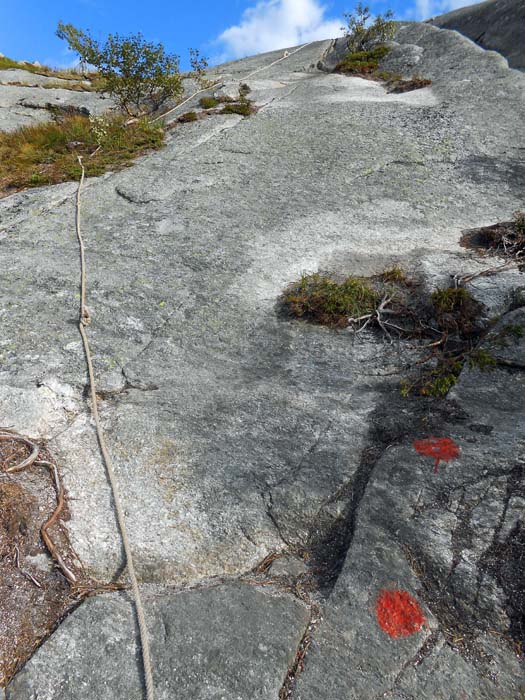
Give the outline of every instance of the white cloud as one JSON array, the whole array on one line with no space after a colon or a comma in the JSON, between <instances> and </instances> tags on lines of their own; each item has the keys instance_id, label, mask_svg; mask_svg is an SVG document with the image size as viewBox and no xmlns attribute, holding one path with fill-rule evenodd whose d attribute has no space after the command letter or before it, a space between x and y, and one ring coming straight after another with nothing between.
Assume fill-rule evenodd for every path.
<instances>
[{"instance_id":1,"label":"white cloud","mask_svg":"<svg viewBox=\"0 0 525 700\"><path fill-rule=\"evenodd\" d=\"M341 34L342 20L325 18L325 8L316 0L262 0L254 6L245 10L239 24L228 28L219 36L218 41L224 45L224 58L237 58L251 54L255 54L318 40L332 38Z\"/></svg>"}]
</instances>

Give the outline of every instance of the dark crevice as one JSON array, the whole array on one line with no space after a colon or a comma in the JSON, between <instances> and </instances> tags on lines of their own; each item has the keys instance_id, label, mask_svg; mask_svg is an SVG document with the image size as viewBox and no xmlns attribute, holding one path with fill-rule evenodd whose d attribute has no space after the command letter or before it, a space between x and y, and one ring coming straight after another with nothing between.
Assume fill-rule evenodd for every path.
<instances>
[{"instance_id":1,"label":"dark crevice","mask_svg":"<svg viewBox=\"0 0 525 700\"><path fill-rule=\"evenodd\" d=\"M495 530L492 542L480 558L478 564L478 590L480 589L484 575L488 575L495 579L505 595L506 603L506 612L510 621L509 634L512 640L521 648L525 648L525 522L518 519L505 539L501 539L501 533L504 526L511 500L522 495L525 489L525 465L519 463L507 477L506 492L503 511L499 522Z\"/></svg>"},{"instance_id":2,"label":"dark crevice","mask_svg":"<svg viewBox=\"0 0 525 700\"><path fill-rule=\"evenodd\" d=\"M297 648L294 660L288 670L278 695L278 700L289 700L293 695L297 679L304 669L308 652L312 642L314 633L322 618L319 606L315 603L310 603L310 617L304 632Z\"/></svg>"},{"instance_id":3,"label":"dark crevice","mask_svg":"<svg viewBox=\"0 0 525 700\"><path fill-rule=\"evenodd\" d=\"M363 450L358 468L352 478L327 501L318 515L317 522L311 532L307 546L310 556L309 564L318 589L322 597L329 597L342 570L348 552L352 544L357 524L359 509L373 474L375 466L385 450L420 432L433 432L446 421L463 421L466 416L452 401L430 401L418 398L408 400L401 397L397 388L385 389L383 400L371 415L367 446ZM342 504L342 515L337 518L329 517L325 508L335 503Z\"/></svg>"}]
</instances>

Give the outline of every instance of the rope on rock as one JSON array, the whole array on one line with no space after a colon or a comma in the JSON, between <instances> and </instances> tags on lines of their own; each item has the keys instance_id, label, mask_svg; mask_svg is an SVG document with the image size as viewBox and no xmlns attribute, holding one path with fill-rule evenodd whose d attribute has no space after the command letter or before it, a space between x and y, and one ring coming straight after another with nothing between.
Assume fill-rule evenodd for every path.
<instances>
[{"instance_id":1,"label":"rope on rock","mask_svg":"<svg viewBox=\"0 0 525 700\"><path fill-rule=\"evenodd\" d=\"M131 546L127 530L124 512L121 501L118 484L106 443L98 411L96 387L91 353L86 328L90 322L90 318L86 304L86 276L85 247L81 232L80 220L81 202L81 191L85 177L85 171L81 156L77 156L81 169L81 175L77 191L76 204L76 232L80 250L81 270L81 301L80 306L79 329L83 344L88 369L91 399L91 409L96 428L97 436L111 488L119 527L124 548L127 567L132 586L133 601L136 609L142 655L147 700L154 700L153 674L147 625L142 599L136 574Z\"/></svg>"},{"instance_id":2,"label":"rope on rock","mask_svg":"<svg viewBox=\"0 0 525 700\"><path fill-rule=\"evenodd\" d=\"M161 115L153 119L152 122L155 122L163 118L172 113L192 100L194 97L215 87L223 82L222 78L195 92L183 101ZM261 67L253 71L243 78L239 79L239 82L247 80L254 75L275 65L289 58L298 52L315 42L310 42L305 44L291 52L285 51L283 56L269 64Z\"/></svg>"},{"instance_id":3,"label":"rope on rock","mask_svg":"<svg viewBox=\"0 0 525 700\"><path fill-rule=\"evenodd\" d=\"M247 80L252 77L256 74L273 66L289 58L300 51L309 46L315 42L309 42L290 52L285 51L284 55L278 59L271 63L255 70L248 75L241 79L243 80Z\"/></svg>"},{"instance_id":4,"label":"rope on rock","mask_svg":"<svg viewBox=\"0 0 525 700\"><path fill-rule=\"evenodd\" d=\"M86 272L85 247L81 231L81 192L85 177L85 170L81 156L77 156L81 169L81 173L76 196L76 232L79 245L81 268L81 297L79 323L79 330L83 344L88 369L91 399L91 409L95 424L98 441L105 465L112 492L119 527L124 548L127 566L132 586L133 599L137 615L145 681L147 700L154 700L154 688L151 655L147 625L142 598L136 574L131 546L127 530L124 512L122 506L116 477L106 443L102 426L99 418L96 387L91 352L86 330L91 321L86 302ZM189 102L197 95L207 91L221 83L221 79L195 92L185 100L168 111L152 120L154 122L160 120ZM240 82L287 59L308 46L314 42L309 42L289 53L285 52L283 56L268 65L257 69L238 81Z\"/></svg>"}]
</instances>

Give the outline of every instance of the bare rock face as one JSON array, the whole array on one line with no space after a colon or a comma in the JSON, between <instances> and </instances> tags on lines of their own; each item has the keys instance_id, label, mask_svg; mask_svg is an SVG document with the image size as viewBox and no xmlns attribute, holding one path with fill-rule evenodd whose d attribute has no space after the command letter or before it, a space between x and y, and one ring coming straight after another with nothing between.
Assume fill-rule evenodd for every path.
<instances>
[{"instance_id":1,"label":"bare rock face","mask_svg":"<svg viewBox=\"0 0 525 700\"><path fill-rule=\"evenodd\" d=\"M173 595L163 589L147 591L146 607L152 630L156 630L153 646L158 680L157 697L162 700L180 697L204 700L211 697L276 699L309 619L307 608L291 596L284 594L270 595L249 585L236 584L204 590L195 590ZM41 652L36 654L27 670L21 672L8 690L7 698L43 698L97 700L102 697L114 700L139 700L143 695L142 681L135 662L138 650L134 637L133 609L130 600L122 594L112 594L89 600L66 621ZM68 669L63 663L68 658Z\"/></svg>"},{"instance_id":2,"label":"bare rock face","mask_svg":"<svg viewBox=\"0 0 525 700\"><path fill-rule=\"evenodd\" d=\"M22 126L40 123L50 120L51 116L50 108L59 109L73 108L85 114L99 114L113 107L113 101L106 96L93 92L86 92L76 91L68 88L73 81L45 76L21 69L0 70L0 131L10 131ZM82 82L80 76L78 82Z\"/></svg>"},{"instance_id":3,"label":"bare rock face","mask_svg":"<svg viewBox=\"0 0 525 700\"><path fill-rule=\"evenodd\" d=\"M525 76L459 34L424 24L400 23L389 59L402 75L416 73L433 81L428 88L390 95L381 83L318 70L319 62L330 65L333 42L317 42L254 77L245 76L283 56L278 51L217 67L227 93L246 80L259 111L250 117L215 115L170 129L164 150L140 159L133 168L88 181L82 195L82 225L87 245L89 328L99 389L101 415L114 461L140 580L145 587L158 697L323 700L519 698L523 681L515 654L523 637L523 402L522 339L518 330L500 347L497 328L522 325L525 276L517 267L495 276L474 276L499 261L459 247L462 231L504 220L524 205ZM59 465L68 496L70 541L89 575L98 581L127 583L113 505L86 400L86 366L77 328L79 271L75 224L75 186L68 184L20 193L0 201L1 293L0 424L47 442ZM280 292L304 272L327 271L334 275L373 275L400 264L429 292L467 273L473 276L469 290L483 305L484 324L496 324L484 341L496 359L491 373L466 365L447 400L403 399L399 382L419 359L410 341L392 342L372 330L356 335L282 317ZM142 697L134 623L125 593L89 599L62 624L7 687L8 700L89 700L96 697Z\"/></svg>"},{"instance_id":4,"label":"bare rock face","mask_svg":"<svg viewBox=\"0 0 525 700\"><path fill-rule=\"evenodd\" d=\"M510 66L519 70L525 70L525 4L520 0L487 0L487 1L461 8L437 17L430 20L433 25L438 27L457 31L486 49L496 51L507 58Z\"/></svg>"}]
</instances>

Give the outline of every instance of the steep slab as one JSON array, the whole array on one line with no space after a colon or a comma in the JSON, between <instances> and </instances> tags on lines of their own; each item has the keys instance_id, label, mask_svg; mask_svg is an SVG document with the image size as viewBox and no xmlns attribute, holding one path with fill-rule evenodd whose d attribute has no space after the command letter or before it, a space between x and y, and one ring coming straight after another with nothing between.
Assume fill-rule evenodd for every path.
<instances>
[{"instance_id":1,"label":"steep slab","mask_svg":"<svg viewBox=\"0 0 525 700\"><path fill-rule=\"evenodd\" d=\"M457 31L486 49L496 51L506 57L510 66L519 70L525 70L525 4L520 0L487 0L487 1L461 8L434 18L430 21L434 26Z\"/></svg>"},{"instance_id":2,"label":"steep slab","mask_svg":"<svg viewBox=\"0 0 525 700\"><path fill-rule=\"evenodd\" d=\"M399 397L399 380L413 356L408 345L387 344L373 332L359 337L282 318L277 303L282 289L305 272L327 270L334 274L373 274L396 262L421 275L430 290L456 273L483 269L485 262L459 246L460 230L504 220L524 203L524 76L508 68L505 60L453 32L410 22L399 27L392 59L407 72L415 70L433 81L430 88L400 98L357 78L321 73L315 67L331 48L331 42L318 42L249 81L259 112L248 119L220 114L172 129L165 150L143 158L132 169L88 182L82 196L82 221L87 247L90 326L103 418L121 489L139 574L142 582L186 586L239 577L279 554L303 554L315 543L322 552L316 595L328 598L327 616L340 617L343 633L335 638L334 655L319 637L325 667L310 663L298 692L314 698L314 687L341 688L325 674L338 673L348 688L367 687L378 654L386 673L386 683L370 685L384 690L429 633L383 647L383 638L370 626L369 667L352 634L364 628L345 601L354 589L362 602L361 621L378 585L398 579L416 596L417 583L387 522L401 523L413 467L421 488L433 473L417 454L396 483L381 451L420 425ZM89 573L105 581L122 575L121 547L110 495L85 399L86 369L78 332L78 253L74 230L74 193L69 185L18 194L0 203L0 246L5 272L0 281L3 300L0 423L47 441L60 466L69 497L71 541ZM279 52L220 67L228 91L252 71L278 58ZM489 278L478 283L493 316L506 310L514 297ZM455 550L440 514L437 535L443 530L442 556L450 560ZM484 444L483 469L492 462L500 443ZM432 633L440 633L429 604L419 599ZM288 557L292 585L297 583L297 558ZM504 279L523 286L523 273L515 271ZM507 479L508 454L496 478ZM418 547L422 538L413 527L409 540ZM439 663L453 665L448 646ZM438 426L448 406L428 424ZM462 428L451 427L450 435L463 438ZM472 570L463 579L470 596ZM511 654L501 652L510 669ZM349 656L363 661L359 670Z\"/></svg>"}]
</instances>

